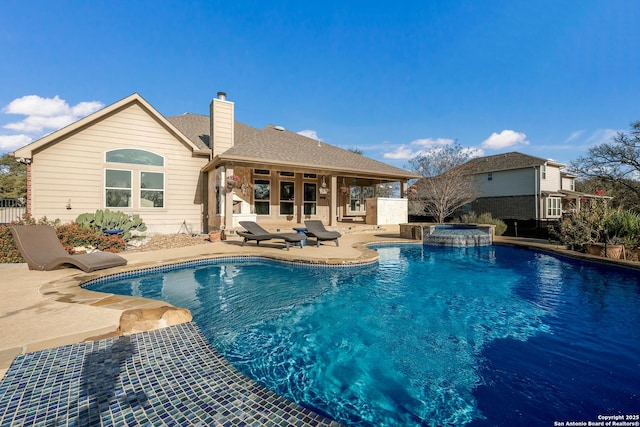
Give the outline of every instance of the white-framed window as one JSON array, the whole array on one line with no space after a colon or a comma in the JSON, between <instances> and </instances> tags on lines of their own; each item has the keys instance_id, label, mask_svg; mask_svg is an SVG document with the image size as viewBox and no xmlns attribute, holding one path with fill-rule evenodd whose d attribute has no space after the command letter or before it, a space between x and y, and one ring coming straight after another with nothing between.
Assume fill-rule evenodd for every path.
<instances>
[{"instance_id":1,"label":"white-framed window","mask_svg":"<svg viewBox=\"0 0 640 427\"><path fill-rule=\"evenodd\" d=\"M105 162L109 165L105 169L105 208L131 208L135 206L143 208L165 208L165 160L163 156L146 150L131 148L110 150L105 152ZM126 169L114 167L108 164L119 164L130 165Z\"/></svg>"},{"instance_id":2,"label":"white-framed window","mask_svg":"<svg viewBox=\"0 0 640 427\"><path fill-rule=\"evenodd\" d=\"M105 206L113 208L132 207L132 170L105 169Z\"/></svg>"},{"instance_id":3,"label":"white-framed window","mask_svg":"<svg viewBox=\"0 0 640 427\"><path fill-rule=\"evenodd\" d=\"M253 171L254 175L270 175L271 173L271 171L267 169L254 169Z\"/></svg>"},{"instance_id":4,"label":"white-framed window","mask_svg":"<svg viewBox=\"0 0 640 427\"><path fill-rule=\"evenodd\" d=\"M556 217L560 217L561 215L561 198L557 197L548 197L547 200L547 217L549 218Z\"/></svg>"},{"instance_id":5,"label":"white-framed window","mask_svg":"<svg viewBox=\"0 0 640 427\"><path fill-rule=\"evenodd\" d=\"M255 214L260 215L270 215L270 181L262 179L254 179L254 206Z\"/></svg>"},{"instance_id":6,"label":"white-framed window","mask_svg":"<svg viewBox=\"0 0 640 427\"><path fill-rule=\"evenodd\" d=\"M164 208L164 173L157 172L141 171L140 174L140 208Z\"/></svg>"},{"instance_id":7,"label":"white-framed window","mask_svg":"<svg viewBox=\"0 0 640 427\"><path fill-rule=\"evenodd\" d=\"M487 175L487 179L488 181L492 181L493 177L492 171L491 173L490 171Z\"/></svg>"},{"instance_id":8,"label":"white-framed window","mask_svg":"<svg viewBox=\"0 0 640 427\"><path fill-rule=\"evenodd\" d=\"M546 179L547 170L546 169L546 164L541 166L541 177L542 179Z\"/></svg>"},{"instance_id":9,"label":"white-framed window","mask_svg":"<svg viewBox=\"0 0 640 427\"><path fill-rule=\"evenodd\" d=\"M280 215L294 215L295 205L295 183L291 181L280 181L280 189L279 193L280 207Z\"/></svg>"},{"instance_id":10,"label":"white-framed window","mask_svg":"<svg viewBox=\"0 0 640 427\"><path fill-rule=\"evenodd\" d=\"M350 186L350 196L349 213L356 214L361 214L366 212L366 199L374 197L375 192L374 187L370 186Z\"/></svg>"},{"instance_id":11,"label":"white-framed window","mask_svg":"<svg viewBox=\"0 0 640 427\"><path fill-rule=\"evenodd\" d=\"M303 195L304 199L303 204L303 212L305 216L309 216L316 215L317 199L317 183L313 182L304 182Z\"/></svg>"}]
</instances>

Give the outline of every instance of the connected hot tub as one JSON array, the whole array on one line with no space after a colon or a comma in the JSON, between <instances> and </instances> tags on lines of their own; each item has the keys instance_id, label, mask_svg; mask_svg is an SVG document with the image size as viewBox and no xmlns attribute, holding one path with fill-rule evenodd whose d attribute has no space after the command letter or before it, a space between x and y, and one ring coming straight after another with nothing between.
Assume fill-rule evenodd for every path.
<instances>
[{"instance_id":1,"label":"connected hot tub","mask_svg":"<svg viewBox=\"0 0 640 427\"><path fill-rule=\"evenodd\" d=\"M418 240L422 240L425 245L440 246L454 246L458 247L471 246L485 246L493 244L493 225L459 224L427 224L411 223L401 225L401 236Z\"/></svg>"}]
</instances>

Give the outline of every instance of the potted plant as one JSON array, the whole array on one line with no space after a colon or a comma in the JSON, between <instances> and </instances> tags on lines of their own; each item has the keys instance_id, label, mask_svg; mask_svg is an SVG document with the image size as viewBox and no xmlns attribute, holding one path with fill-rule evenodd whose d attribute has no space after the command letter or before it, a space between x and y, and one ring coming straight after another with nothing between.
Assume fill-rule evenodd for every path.
<instances>
[{"instance_id":1,"label":"potted plant","mask_svg":"<svg viewBox=\"0 0 640 427\"><path fill-rule=\"evenodd\" d=\"M350 188L346 183L344 178L343 178L341 187L340 188L341 193L344 195L348 195L350 192Z\"/></svg>"},{"instance_id":2,"label":"potted plant","mask_svg":"<svg viewBox=\"0 0 640 427\"><path fill-rule=\"evenodd\" d=\"M225 237L224 230L216 228L212 228L214 229L209 230L208 235L209 241L214 242L225 240Z\"/></svg>"},{"instance_id":3,"label":"potted plant","mask_svg":"<svg viewBox=\"0 0 640 427\"><path fill-rule=\"evenodd\" d=\"M620 209L611 211L605 220L606 228L605 236L607 240L608 245L616 245L611 248L611 256L608 247L607 256L615 258L618 250L622 258L626 259L627 250L633 253L640 244L640 217L637 213Z\"/></svg>"},{"instance_id":4,"label":"potted plant","mask_svg":"<svg viewBox=\"0 0 640 427\"><path fill-rule=\"evenodd\" d=\"M608 209L604 203L596 202L584 204L581 210L565 216L561 221L559 226L559 230L554 233L568 249L596 254L600 254L600 245L603 241L605 226L605 219L608 213Z\"/></svg>"},{"instance_id":5,"label":"potted plant","mask_svg":"<svg viewBox=\"0 0 640 427\"><path fill-rule=\"evenodd\" d=\"M236 188L240 188L242 184L240 176L236 175L232 175L226 178L226 184L229 190Z\"/></svg>"}]
</instances>

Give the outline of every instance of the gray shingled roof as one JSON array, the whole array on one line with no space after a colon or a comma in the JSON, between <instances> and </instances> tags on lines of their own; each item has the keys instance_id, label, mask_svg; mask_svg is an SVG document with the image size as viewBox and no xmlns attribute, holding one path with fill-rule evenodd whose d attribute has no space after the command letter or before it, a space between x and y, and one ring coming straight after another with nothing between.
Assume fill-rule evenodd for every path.
<instances>
[{"instance_id":1,"label":"gray shingled roof","mask_svg":"<svg viewBox=\"0 0 640 427\"><path fill-rule=\"evenodd\" d=\"M188 139L202 149L206 149L209 148L209 117L200 115L185 113L185 114L177 116L166 117L166 119L185 135Z\"/></svg>"},{"instance_id":2,"label":"gray shingled roof","mask_svg":"<svg viewBox=\"0 0 640 427\"><path fill-rule=\"evenodd\" d=\"M234 129L235 135L235 143L233 147L220 155L220 161L229 161L252 162L264 164L277 164L340 171L350 171L392 177L409 179L418 177L410 172L334 146L285 130L280 130L270 124L261 130L243 124L236 121ZM166 118L196 145L207 147L209 143L209 116L188 114Z\"/></svg>"},{"instance_id":3,"label":"gray shingled roof","mask_svg":"<svg viewBox=\"0 0 640 427\"><path fill-rule=\"evenodd\" d=\"M562 167L566 165L554 161L524 154L516 152L507 153L483 157L473 159L466 163L465 167L469 167L472 173L483 173L507 170L520 169L548 164Z\"/></svg>"},{"instance_id":4,"label":"gray shingled roof","mask_svg":"<svg viewBox=\"0 0 640 427\"><path fill-rule=\"evenodd\" d=\"M184 135L201 149L206 149L210 148L210 120L209 116L186 113L182 115L167 117L166 119L182 132ZM245 140L249 138L259 130L236 121L234 124L234 132L237 140Z\"/></svg>"}]
</instances>

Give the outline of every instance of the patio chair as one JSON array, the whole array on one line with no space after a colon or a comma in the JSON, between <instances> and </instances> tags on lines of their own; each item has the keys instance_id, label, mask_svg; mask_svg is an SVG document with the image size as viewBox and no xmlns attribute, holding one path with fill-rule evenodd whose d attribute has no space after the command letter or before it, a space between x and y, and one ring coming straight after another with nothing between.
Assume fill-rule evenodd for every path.
<instances>
[{"instance_id":1,"label":"patio chair","mask_svg":"<svg viewBox=\"0 0 640 427\"><path fill-rule=\"evenodd\" d=\"M316 238L316 246L318 247L321 241L335 241L337 247L339 244L338 240L341 236L340 232L326 230L321 220L306 220L305 225L307 229L306 234L307 236Z\"/></svg>"},{"instance_id":2,"label":"patio chair","mask_svg":"<svg viewBox=\"0 0 640 427\"><path fill-rule=\"evenodd\" d=\"M244 238L242 245L243 247L248 240L255 240L258 247L261 241L276 239L283 239L286 245L286 249L289 250L291 244L299 244L300 248L303 249L302 241L307 239L305 235L294 233L271 233L263 228L255 222L251 221L240 221L239 224L247 231L237 231L236 233Z\"/></svg>"},{"instance_id":3,"label":"patio chair","mask_svg":"<svg viewBox=\"0 0 640 427\"><path fill-rule=\"evenodd\" d=\"M74 266L86 272L120 266L127 264L127 260L117 254L105 252L97 252L85 254L71 255L65 250L52 226L44 225L14 225L10 227L15 243L27 264L30 270L50 271L66 265Z\"/></svg>"}]
</instances>

